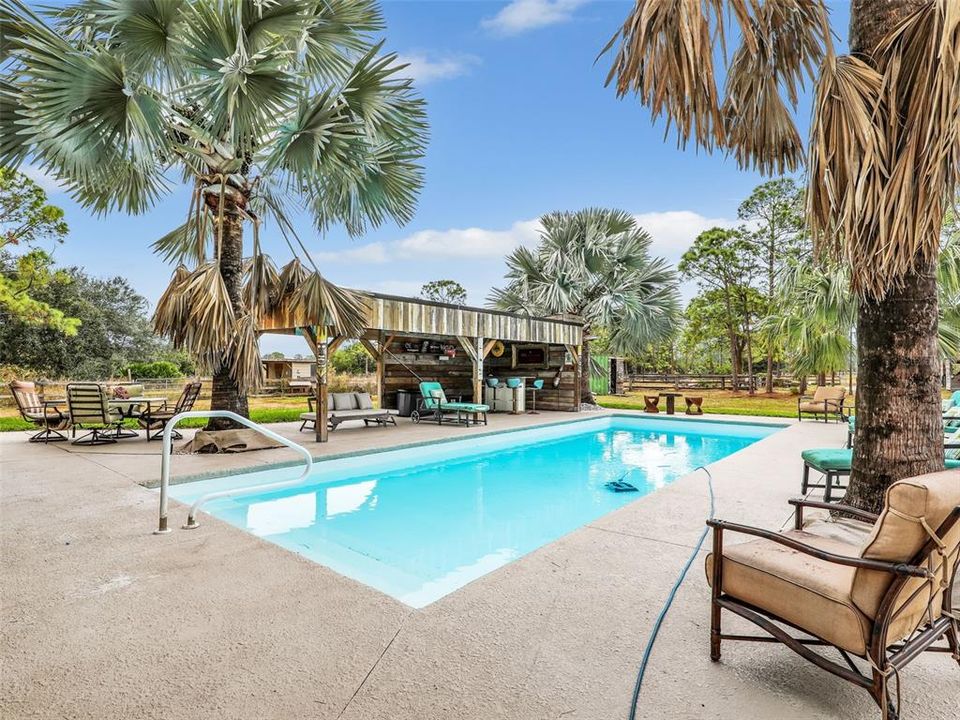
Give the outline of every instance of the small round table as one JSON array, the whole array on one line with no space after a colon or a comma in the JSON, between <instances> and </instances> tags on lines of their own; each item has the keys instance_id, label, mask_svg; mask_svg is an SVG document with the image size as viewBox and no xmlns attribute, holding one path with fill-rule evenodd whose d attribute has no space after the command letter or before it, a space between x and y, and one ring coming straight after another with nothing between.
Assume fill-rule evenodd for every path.
<instances>
[{"instance_id":1,"label":"small round table","mask_svg":"<svg viewBox=\"0 0 960 720\"><path fill-rule=\"evenodd\" d=\"M682 397L682 393L667 392L663 392L658 395L666 398L666 414L671 415L675 414L675 399L678 397Z\"/></svg>"}]
</instances>

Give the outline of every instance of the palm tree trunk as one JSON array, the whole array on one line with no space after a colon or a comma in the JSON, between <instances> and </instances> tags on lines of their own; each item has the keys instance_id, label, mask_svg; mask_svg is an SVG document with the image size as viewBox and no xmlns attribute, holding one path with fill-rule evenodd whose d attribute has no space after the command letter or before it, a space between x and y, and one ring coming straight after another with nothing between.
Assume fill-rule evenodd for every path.
<instances>
[{"instance_id":1,"label":"palm tree trunk","mask_svg":"<svg viewBox=\"0 0 960 720\"><path fill-rule=\"evenodd\" d=\"M883 300L865 300L860 303L857 324L858 351L857 426L851 478L846 500L850 504L877 513L882 507L885 488L898 479L943 469L944 457L942 420L940 413L939 360L937 339L938 303L935 261L918 263L916 270L902 277L902 287L892 290ZM901 21L924 4L926 0L854 0L851 13L850 44L852 53L865 57Z\"/></svg>"},{"instance_id":2,"label":"palm tree trunk","mask_svg":"<svg viewBox=\"0 0 960 720\"><path fill-rule=\"evenodd\" d=\"M874 512L882 509L884 490L895 480L944 469L943 430L940 409L939 360L937 340L938 307L935 263L930 262L904 278L904 288L892 291L883 301L861 301L858 319L858 372L856 409L857 425L852 474L846 500L850 504Z\"/></svg>"},{"instance_id":3,"label":"palm tree trunk","mask_svg":"<svg viewBox=\"0 0 960 720\"><path fill-rule=\"evenodd\" d=\"M229 196L225 198L223 222L219 242L220 252L219 267L235 313L239 317L244 311L242 296L243 274L243 250L242 219L235 201ZM211 403L211 410L227 410L249 418L248 401L246 395L242 393L231 375L229 366L224 362L213 376ZM219 430L233 428L237 425L228 419L211 418L207 426L207 430Z\"/></svg>"}]
</instances>

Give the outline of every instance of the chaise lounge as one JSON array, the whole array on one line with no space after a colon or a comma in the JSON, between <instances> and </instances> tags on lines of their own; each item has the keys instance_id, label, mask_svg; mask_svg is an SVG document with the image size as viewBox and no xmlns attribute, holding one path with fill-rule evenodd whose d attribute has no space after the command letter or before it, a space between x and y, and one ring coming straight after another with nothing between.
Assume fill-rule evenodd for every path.
<instances>
[{"instance_id":1,"label":"chaise lounge","mask_svg":"<svg viewBox=\"0 0 960 720\"><path fill-rule=\"evenodd\" d=\"M399 413L395 409L373 408L371 397L369 393L348 392L350 393L331 393L330 398L330 406L328 410L328 427L334 431L341 423L351 420L362 420L367 427L372 423L376 426L396 425L395 417ZM315 397L307 397L309 411L300 415L301 424L300 431L304 431L308 427L315 428L316 422Z\"/></svg>"},{"instance_id":2,"label":"chaise lounge","mask_svg":"<svg viewBox=\"0 0 960 720\"><path fill-rule=\"evenodd\" d=\"M780 642L819 667L866 690L881 709L883 719L898 717L890 685L899 687L900 671L924 651L951 653L942 659L951 664L960 662L960 622L951 602L960 554L960 471L950 470L899 481L888 487L880 516L854 508L804 500L790 500L796 511L794 529L779 533L717 520L707 521L713 532L713 550L706 560L706 575L711 588L711 659L719 662L723 640ZM720 617L725 609L761 627L768 635L723 634ZM857 519L804 521L803 510L808 507L841 510ZM754 537L748 542L725 546L725 537L730 532ZM818 646L834 649L845 662L839 663L811 649Z\"/></svg>"},{"instance_id":3,"label":"chaise lounge","mask_svg":"<svg viewBox=\"0 0 960 720\"><path fill-rule=\"evenodd\" d=\"M472 416L472 423L477 424L482 416L483 425L487 425L487 414L490 410L489 406L485 404L458 401L449 401L440 383L436 382L420 382L420 388L422 399L417 409L411 416L415 423L419 423L421 419L428 418L440 424L447 422L470 425Z\"/></svg>"}]
</instances>

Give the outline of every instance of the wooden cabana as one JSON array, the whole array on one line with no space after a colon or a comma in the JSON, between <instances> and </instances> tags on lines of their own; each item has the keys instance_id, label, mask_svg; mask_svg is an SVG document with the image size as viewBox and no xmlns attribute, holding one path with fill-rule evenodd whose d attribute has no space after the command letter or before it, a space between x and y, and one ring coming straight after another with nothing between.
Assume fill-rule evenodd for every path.
<instances>
[{"instance_id":1,"label":"wooden cabana","mask_svg":"<svg viewBox=\"0 0 960 720\"><path fill-rule=\"evenodd\" d=\"M473 307L461 306L361 291L367 310L365 329L359 340L376 361L377 392L381 408L396 407L398 390L417 392L420 379L440 381L450 396L461 395L483 402L485 377L491 376L545 380L537 401L538 410L577 410L583 323L571 316L543 318ZM327 380L329 355L348 338L337 335L317 318L306 317L296 310L281 307L260 321L260 333L302 334L316 355L317 420L316 433L318 442L326 442L328 432Z\"/></svg>"}]
</instances>

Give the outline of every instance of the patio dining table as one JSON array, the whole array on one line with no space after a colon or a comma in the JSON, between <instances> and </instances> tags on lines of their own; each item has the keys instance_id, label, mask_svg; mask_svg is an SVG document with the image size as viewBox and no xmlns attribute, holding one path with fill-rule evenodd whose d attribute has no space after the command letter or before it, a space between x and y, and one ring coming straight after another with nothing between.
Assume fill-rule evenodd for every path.
<instances>
[{"instance_id":1,"label":"patio dining table","mask_svg":"<svg viewBox=\"0 0 960 720\"><path fill-rule=\"evenodd\" d=\"M163 405L168 402L168 398L162 397L133 396L128 398L117 398L108 400L108 406L113 409L117 409L124 420L138 417L141 413L132 411L133 406L146 406L147 414L151 412L154 405ZM50 406L55 408L67 404L67 400L63 398L43 400L44 407ZM125 431L118 427L115 437L119 439L139 436L135 431Z\"/></svg>"}]
</instances>

